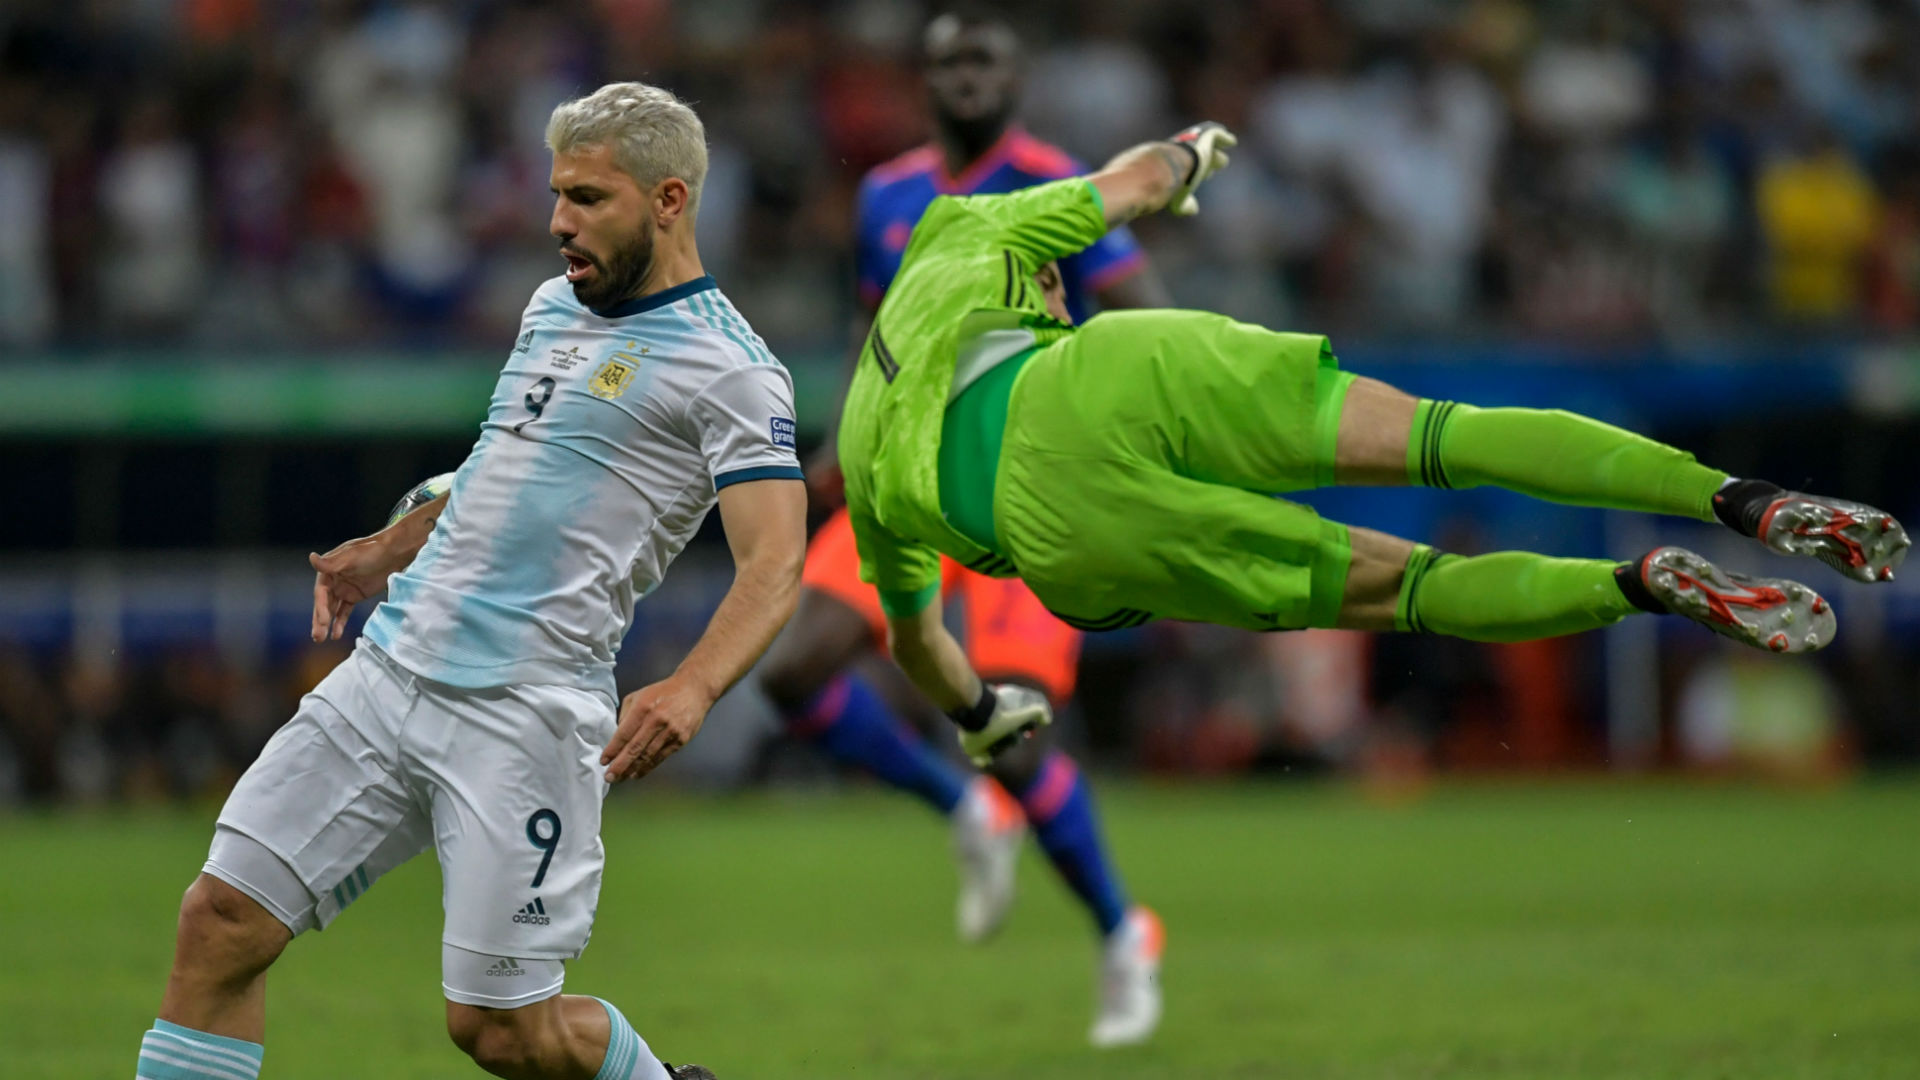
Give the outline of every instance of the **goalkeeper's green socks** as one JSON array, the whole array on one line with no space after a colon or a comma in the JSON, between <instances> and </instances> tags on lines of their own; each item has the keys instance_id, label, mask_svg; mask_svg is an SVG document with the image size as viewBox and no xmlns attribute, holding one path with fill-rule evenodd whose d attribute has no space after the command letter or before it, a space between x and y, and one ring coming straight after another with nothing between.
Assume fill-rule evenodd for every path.
<instances>
[{"instance_id":1,"label":"goalkeeper's green socks","mask_svg":"<svg viewBox=\"0 0 1920 1080\"><path fill-rule=\"evenodd\" d=\"M1512 550L1470 557L1440 553L1418 544L1405 566L1395 625L1402 631L1434 633L1478 641L1515 642L1563 635L1604 627L1638 612L1665 611L1628 565L1605 560L1559 558Z\"/></svg>"},{"instance_id":2,"label":"goalkeeper's green socks","mask_svg":"<svg viewBox=\"0 0 1920 1080\"><path fill-rule=\"evenodd\" d=\"M1479 408L1454 402L1423 399L1418 405L1408 446L1407 475L1410 484L1447 488L1493 485L1554 502L1674 515L1714 522L1713 496L1729 479L1726 474L1698 464L1692 455L1619 428L1565 411L1516 408Z\"/></svg>"}]
</instances>

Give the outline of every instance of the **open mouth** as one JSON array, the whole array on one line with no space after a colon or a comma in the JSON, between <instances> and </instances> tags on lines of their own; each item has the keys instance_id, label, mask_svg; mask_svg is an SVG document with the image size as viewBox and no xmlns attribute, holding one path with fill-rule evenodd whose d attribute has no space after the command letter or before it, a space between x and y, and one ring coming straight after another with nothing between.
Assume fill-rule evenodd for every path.
<instances>
[{"instance_id":1,"label":"open mouth","mask_svg":"<svg viewBox=\"0 0 1920 1080\"><path fill-rule=\"evenodd\" d=\"M593 270L593 263L586 257L572 252L562 251L562 255L566 259L568 266L565 276L569 282L578 282Z\"/></svg>"}]
</instances>

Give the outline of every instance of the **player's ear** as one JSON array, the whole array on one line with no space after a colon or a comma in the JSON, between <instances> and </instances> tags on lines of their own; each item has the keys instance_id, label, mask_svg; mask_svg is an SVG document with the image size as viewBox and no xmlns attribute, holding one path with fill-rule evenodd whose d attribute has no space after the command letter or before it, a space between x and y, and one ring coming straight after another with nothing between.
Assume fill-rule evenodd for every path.
<instances>
[{"instance_id":1,"label":"player's ear","mask_svg":"<svg viewBox=\"0 0 1920 1080\"><path fill-rule=\"evenodd\" d=\"M1061 286L1062 282L1057 261L1049 261L1035 272L1034 277L1038 285L1044 290L1051 290Z\"/></svg>"},{"instance_id":2,"label":"player's ear","mask_svg":"<svg viewBox=\"0 0 1920 1080\"><path fill-rule=\"evenodd\" d=\"M687 183L676 177L667 177L658 184L653 192L652 205L656 226L664 228L669 226L686 214L690 207L691 193Z\"/></svg>"}]
</instances>

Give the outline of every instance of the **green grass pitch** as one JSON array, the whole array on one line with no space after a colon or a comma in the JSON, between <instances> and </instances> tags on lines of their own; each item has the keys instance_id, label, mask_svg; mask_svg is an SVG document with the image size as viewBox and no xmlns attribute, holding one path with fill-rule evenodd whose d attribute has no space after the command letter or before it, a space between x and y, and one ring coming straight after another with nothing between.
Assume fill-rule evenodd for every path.
<instances>
[{"instance_id":1,"label":"green grass pitch","mask_svg":"<svg viewBox=\"0 0 1920 1080\"><path fill-rule=\"evenodd\" d=\"M877 794L771 794L715 800L653 792L614 800L605 829L611 858L593 944L570 974L569 988L616 999L661 1055L710 1064L724 1080L800 1077L907 1078L1632 1078L1911 1078L1920 1074L1920 784L1909 778L1812 793L1648 783L1446 784L1415 805L1384 809L1336 786L1103 787L1110 838L1136 897L1159 907L1168 924L1166 1023L1146 1049L1098 1053L1085 1047L1094 960L1089 928L1036 856L1024 865L1022 899L1006 932L986 948L963 948L951 936L951 873L941 825L917 806ZM213 811L1 817L0 1075L16 1080L127 1077L161 991L179 893L203 857ZM438 869L425 858L382 881L329 931L297 941L270 978L268 1078L437 1078L481 1075L445 1040L438 986Z\"/></svg>"}]
</instances>

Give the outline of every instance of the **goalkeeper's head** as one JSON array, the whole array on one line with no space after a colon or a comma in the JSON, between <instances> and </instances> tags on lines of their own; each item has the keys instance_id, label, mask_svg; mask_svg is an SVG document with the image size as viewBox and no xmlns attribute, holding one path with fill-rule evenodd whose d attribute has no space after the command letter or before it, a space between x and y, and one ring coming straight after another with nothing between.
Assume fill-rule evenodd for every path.
<instances>
[{"instance_id":1,"label":"goalkeeper's head","mask_svg":"<svg viewBox=\"0 0 1920 1080\"><path fill-rule=\"evenodd\" d=\"M1013 117L1019 98L1019 41L1012 27L998 17L970 11L951 11L930 21L923 35L927 82L932 110L941 129L971 152L982 152L999 137Z\"/></svg>"}]
</instances>

